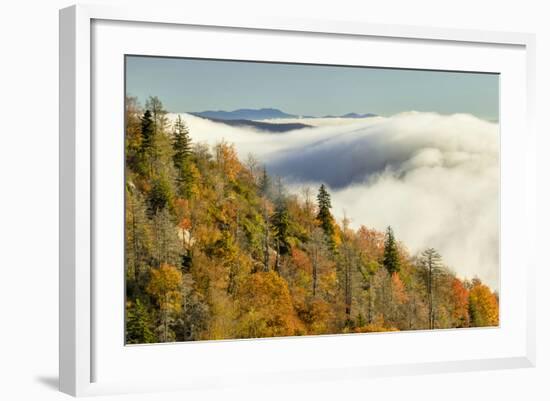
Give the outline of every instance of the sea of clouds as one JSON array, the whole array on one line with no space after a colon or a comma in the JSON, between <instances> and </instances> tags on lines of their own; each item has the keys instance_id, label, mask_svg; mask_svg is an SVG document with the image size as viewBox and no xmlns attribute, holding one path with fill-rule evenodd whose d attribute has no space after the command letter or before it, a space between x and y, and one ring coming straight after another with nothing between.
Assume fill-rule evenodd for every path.
<instances>
[{"instance_id":1,"label":"sea of clouds","mask_svg":"<svg viewBox=\"0 0 550 401\"><path fill-rule=\"evenodd\" d=\"M434 113L407 112L388 117L374 117L362 119L344 119L340 118L276 120L270 122L302 122L313 127L282 133L266 133L249 128L229 126L186 114L182 115L188 126L194 141L214 144L222 139L235 144L240 157L244 160L250 153L266 165L270 174L282 176L292 192L297 192L306 185L316 189L322 182L328 185L332 196L333 212L337 218L342 218L345 213L355 228L364 225L381 230L391 224L396 235L414 254L428 247L434 247L440 252L448 266L460 276L469 278L478 277L495 289L499 288L499 125L466 114L442 115Z\"/></svg>"}]
</instances>

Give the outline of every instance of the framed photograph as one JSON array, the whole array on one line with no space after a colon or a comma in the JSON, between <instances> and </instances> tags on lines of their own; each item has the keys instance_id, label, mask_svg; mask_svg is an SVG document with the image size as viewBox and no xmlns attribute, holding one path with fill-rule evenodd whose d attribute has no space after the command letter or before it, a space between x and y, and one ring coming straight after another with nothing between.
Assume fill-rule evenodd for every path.
<instances>
[{"instance_id":1,"label":"framed photograph","mask_svg":"<svg viewBox=\"0 0 550 401\"><path fill-rule=\"evenodd\" d=\"M222 21L170 11L74 6L60 11L60 390L75 395L196 389L239 384L319 380L535 366L534 312L534 135L530 128L534 85L534 36L527 34L471 31L327 21L257 18Z\"/></svg>"}]
</instances>

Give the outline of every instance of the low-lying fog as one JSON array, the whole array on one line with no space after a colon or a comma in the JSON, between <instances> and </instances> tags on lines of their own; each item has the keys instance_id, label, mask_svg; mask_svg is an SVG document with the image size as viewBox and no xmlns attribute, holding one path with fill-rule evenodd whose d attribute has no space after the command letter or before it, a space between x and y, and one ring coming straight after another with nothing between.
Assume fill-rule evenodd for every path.
<instances>
[{"instance_id":1,"label":"low-lying fog","mask_svg":"<svg viewBox=\"0 0 550 401\"><path fill-rule=\"evenodd\" d=\"M275 123L301 122L313 127L281 133L267 133L244 127L233 127L187 114L182 115L195 142L205 141L212 144L224 139L235 144L242 161L251 153L261 162L265 163L270 174L282 176L293 193L305 186L318 187L322 181L330 187L334 215L339 219L346 213L355 228L364 225L383 231L388 224L393 227L397 237L407 245L413 254L427 247L434 247L441 253L447 265L461 276L470 278L477 276L493 288L498 290L499 276L499 142L498 125L465 114L443 115L432 113L409 112L387 117L374 117L359 119L327 118L311 119L292 119L265 121Z\"/></svg>"}]
</instances>

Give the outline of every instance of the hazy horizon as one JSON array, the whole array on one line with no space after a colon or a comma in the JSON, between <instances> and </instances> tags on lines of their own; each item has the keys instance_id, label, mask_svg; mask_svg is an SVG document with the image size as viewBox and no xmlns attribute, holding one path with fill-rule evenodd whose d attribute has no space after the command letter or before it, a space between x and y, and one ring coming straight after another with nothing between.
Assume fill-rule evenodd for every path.
<instances>
[{"instance_id":1,"label":"hazy horizon","mask_svg":"<svg viewBox=\"0 0 550 401\"><path fill-rule=\"evenodd\" d=\"M262 62L195 59L142 56L126 56L126 94L137 98L143 105L149 96L157 96L161 98L167 110L177 113L211 110L224 110L273 108L298 116L312 116L341 115L353 112L361 114L372 113L386 117L407 111L434 112L446 115L460 113L471 114L479 118L491 121L499 121L499 106L498 102L499 74L397 69Z\"/></svg>"}]
</instances>

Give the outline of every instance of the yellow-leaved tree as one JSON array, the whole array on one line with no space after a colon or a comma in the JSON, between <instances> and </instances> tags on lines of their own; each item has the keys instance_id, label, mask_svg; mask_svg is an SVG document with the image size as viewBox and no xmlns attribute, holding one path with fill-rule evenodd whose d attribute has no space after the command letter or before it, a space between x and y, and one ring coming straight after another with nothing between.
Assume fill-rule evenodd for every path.
<instances>
[{"instance_id":1,"label":"yellow-leaved tree","mask_svg":"<svg viewBox=\"0 0 550 401\"><path fill-rule=\"evenodd\" d=\"M173 333L169 328L169 324L177 313L181 311L182 294L181 290L183 282L183 276L179 269L169 264L163 264L158 268L152 269L150 273L150 279L147 287L147 291L157 302L159 309L160 325L158 329L159 333L159 339L164 342L173 340Z\"/></svg>"},{"instance_id":2,"label":"yellow-leaved tree","mask_svg":"<svg viewBox=\"0 0 550 401\"><path fill-rule=\"evenodd\" d=\"M303 325L297 317L293 306L292 299L286 281L274 271L252 273L241 287L238 294L240 310L238 329L238 337L245 338L253 338L295 335L303 333Z\"/></svg>"},{"instance_id":3,"label":"yellow-leaved tree","mask_svg":"<svg viewBox=\"0 0 550 401\"><path fill-rule=\"evenodd\" d=\"M489 288L489 287L483 284L479 280L475 279L473 281L473 286L469 293L469 308L471 325L475 327L490 326L497 326L499 323L499 310L497 297Z\"/></svg>"},{"instance_id":4,"label":"yellow-leaved tree","mask_svg":"<svg viewBox=\"0 0 550 401\"><path fill-rule=\"evenodd\" d=\"M224 175L230 182L234 182L236 180L237 176L242 170L242 166L238 158L236 149L234 144L228 143L222 140L221 142L215 145L214 150L215 155L217 163Z\"/></svg>"}]
</instances>

